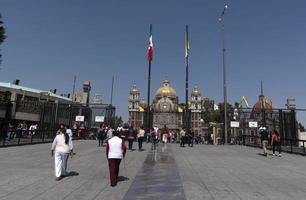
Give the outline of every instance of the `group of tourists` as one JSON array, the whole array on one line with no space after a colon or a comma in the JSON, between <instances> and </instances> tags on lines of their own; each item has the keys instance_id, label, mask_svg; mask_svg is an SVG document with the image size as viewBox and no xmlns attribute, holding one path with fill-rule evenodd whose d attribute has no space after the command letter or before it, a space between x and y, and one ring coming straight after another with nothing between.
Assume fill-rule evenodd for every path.
<instances>
[{"instance_id":1,"label":"group of tourists","mask_svg":"<svg viewBox=\"0 0 306 200\"><path fill-rule=\"evenodd\" d=\"M267 147L269 145L269 141L272 148L273 156L276 156L275 151L277 148L278 152L278 156L280 157L282 156L281 151L281 140L279 132L276 130L275 130L270 134L265 126L263 126L259 128L259 131L263 153L264 156L268 156Z\"/></svg>"}]
</instances>

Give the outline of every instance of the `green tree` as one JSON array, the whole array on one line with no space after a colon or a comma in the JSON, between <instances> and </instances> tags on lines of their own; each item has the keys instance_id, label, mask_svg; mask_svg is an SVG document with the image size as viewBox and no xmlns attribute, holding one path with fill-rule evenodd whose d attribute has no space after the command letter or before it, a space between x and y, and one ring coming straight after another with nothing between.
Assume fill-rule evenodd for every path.
<instances>
[{"instance_id":1,"label":"green tree","mask_svg":"<svg viewBox=\"0 0 306 200\"><path fill-rule=\"evenodd\" d=\"M121 116L116 116L114 117L106 118L104 123L112 126L115 128L119 127L118 126L123 124L123 121Z\"/></svg>"},{"instance_id":2,"label":"green tree","mask_svg":"<svg viewBox=\"0 0 306 200\"><path fill-rule=\"evenodd\" d=\"M222 118L221 114L219 110L214 110L212 111L206 111L203 113L202 114L202 119L205 120L203 121L208 123L209 122L221 123L222 122Z\"/></svg>"},{"instance_id":3,"label":"green tree","mask_svg":"<svg viewBox=\"0 0 306 200\"><path fill-rule=\"evenodd\" d=\"M303 124L299 123L298 124L299 128L301 132L305 132L305 128L304 128Z\"/></svg>"},{"instance_id":4,"label":"green tree","mask_svg":"<svg viewBox=\"0 0 306 200\"><path fill-rule=\"evenodd\" d=\"M4 28L2 19L2 15L0 13L0 45L3 43L6 38L5 32L5 28ZM1 62L1 53L0 55L0 64Z\"/></svg>"},{"instance_id":5,"label":"green tree","mask_svg":"<svg viewBox=\"0 0 306 200\"><path fill-rule=\"evenodd\" d=\"M203 118L205 122L209 122L222 123L224 120L224 105L223 103L219 103L218 105L219 109L217 110L206 110L206 111L202 113L202 120ZM232 105L228 103L227 104L227 110L228 120L233 118L234 109Z\"/></svg>"},{"instance_id":6,"label":"green tree","mask_svg":"<svg viewBox=\"0 0 306 200\"><path fill-rule=\"evenodd\" d=\"M234 113L234 108L231 104L227 103L227 119L229 120L233 119ZM218 105L221 116L222 123L224 120L224 103L219 103Z\"/></svg>"}]
</instances>

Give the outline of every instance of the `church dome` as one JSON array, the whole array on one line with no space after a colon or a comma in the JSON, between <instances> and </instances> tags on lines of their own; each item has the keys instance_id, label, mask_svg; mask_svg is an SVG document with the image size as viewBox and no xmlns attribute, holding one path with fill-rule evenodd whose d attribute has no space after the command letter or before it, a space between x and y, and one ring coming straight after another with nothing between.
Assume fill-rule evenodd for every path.
<instances>
[{"instance_id":1,"label":"church dome","mask_svg":"<svg viewBox=\"0 0 306 200\"><path fill-rule=\"evenodd\" d=\"M156 92L155 96L158 97L165 97L163 96L172 97L176 97L177 95L176 96L176 91L171 87L168 80L166 80L163 82L163 86L159 88Z\"/></svg>"},{"instance_id":2,"label":"church dome","mask_svg":"<svg viewBox=\"0 0 306 200\"><path fill-rule=\"evenodd\" d=\"M255 112L259 112L263 109L267 111L271 111L273 109L272 102L271 100L265 99L265 98L262 94L259 98L259 101L256 103L255 104L253 107L253 109Z\"/></svg>"}]
</instances>

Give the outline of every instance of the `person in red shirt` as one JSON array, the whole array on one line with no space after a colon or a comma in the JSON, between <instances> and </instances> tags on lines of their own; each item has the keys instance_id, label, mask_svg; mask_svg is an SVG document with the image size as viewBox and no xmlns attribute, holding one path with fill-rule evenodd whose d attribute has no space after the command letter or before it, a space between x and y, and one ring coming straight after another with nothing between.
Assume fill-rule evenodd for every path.
<instances>
[{"instance_id":1,"label":"person in red shirt","mask_svg":"<svg viewBox=\"0 0 306 200\"><path fill-rule=\"evenodd\" d=\"M278 149L279 154L277 155L281 157L281 153L280 138L280 133L279 135L278 131L275 130L272 136L271 143L271 144L273 151L273 156L275 156L275 147L279 148Z\"/></svg>"},{"instance_id":2,"label":"person in red shirt","mask_svg":"<svg viewBox=\"0 0 306 200\"><path fill-rule=\"evenodd\" d=\"M108 160L109 166L110 180L110 184L113 188L114 187L117 185L119 172L119 168L121 160L125 157L126 149L126 147L124 141L120 138L118 136L119 132L118 131L114 131L113 134L114 136L110 139L107 141L106 152L106 156Z\"/></svg>"}]
</instances>

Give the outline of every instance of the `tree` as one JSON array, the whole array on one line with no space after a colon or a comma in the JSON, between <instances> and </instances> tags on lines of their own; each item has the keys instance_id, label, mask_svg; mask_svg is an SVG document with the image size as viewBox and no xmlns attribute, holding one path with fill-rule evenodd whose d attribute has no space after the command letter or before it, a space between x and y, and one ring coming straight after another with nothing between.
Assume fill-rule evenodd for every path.
<instances>
[{"instance_id":1,"label":"tree","mask_svg":"<svg viewBox=\"0 0 306 200\"><path fill-rule=\"evenodd\" d=\"M305 128L304 128L303 124L299 123L298 124L299 128L301 132L305 132Z\"/></svg>"},{"instance_id":2,"label":"tree","mask_svg":"<svg viewBox=\"0 0 306 200\"><path fill-rule=\"evenodd\" d=\"M206 111L202 113L202 119L205 120L203 121L207 123L210 122L220 123L222 122L222 118L221 114L219 110L214 110L210 112L208 111Z\"/></svg>"},{"instance_id":3,"label":"tree","mask_svg":"<svg viewBox=\"0 0 306 200\"><path fill-rule=\"evenodd\" d=\"M3 43L6 38L5 31L5 29L3 25L3 21L2 20L1 21L2 17L0 13L0 45ZM1 62L1 53L0 55L0 64Z\"/></svg>"},{"instance_id":4,"label":"tree","mask_svg":"<svg viewBox=\"0 0 306 200\"><path fill-rule=\"evenodd\" d=\"M234 115L234 109L232 105L228 103L227 104L227 116L228 118L226 119L230 120L233 119ZM218 105L221 116L222 122L224 122L224 103L219 103Z\"/></svg>"},{"instance_id":5,"label":"tree","mask_svg":"<svg viewBox=\"0 0 306 200\"><path fill-rule=\"evenodd\" d=\"M224 119L224 105L223 103L219 103L218 105L219 109L217 110L208 110L202 113L202 120L203 118L205 122L212 122L219 123L223 123ZM228 103L227 104L227 115L229 118L227 119L232 119L234 111L234 109L232 105Z\"/></svg>"},{"instance_id":6,"label":"tree","mask_svg":"<svg viewBox=\"0 0 306 200\"><path fill-rule=\"evenodd\" d=\"M106 118L104 123L112 126L115 128L118 127L118 126L123 124L123 120L122 119L120 115L120 117L116 116L112 117Z\"/></svg>"}]
</instances>

